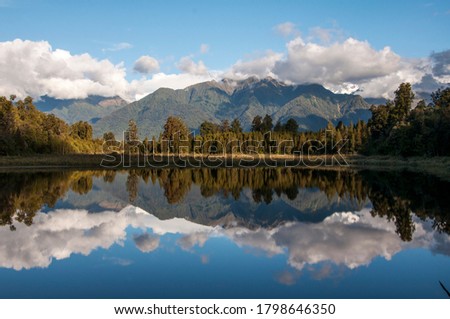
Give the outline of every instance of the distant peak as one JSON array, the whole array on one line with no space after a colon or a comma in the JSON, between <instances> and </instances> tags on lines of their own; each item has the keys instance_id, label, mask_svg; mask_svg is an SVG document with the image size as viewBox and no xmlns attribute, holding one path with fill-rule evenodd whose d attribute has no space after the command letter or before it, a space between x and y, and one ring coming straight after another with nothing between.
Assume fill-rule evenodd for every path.
<instances>
[{"instance_id":1,"label":"distant peak","mask_svg":"<svg viewBox=\"0 0 450 319\"><path fill-rule=\"evenodd\" d=\"M264 78L259 78L255 76L251 76L245 79L235 79L225 78L218 82L220 86L228 91L230 91L258 86L258 84L265 85L270 84L277 87L282 86L288 86L285 83L274 78L269 76Z\"/></svg>"}]
</instances>

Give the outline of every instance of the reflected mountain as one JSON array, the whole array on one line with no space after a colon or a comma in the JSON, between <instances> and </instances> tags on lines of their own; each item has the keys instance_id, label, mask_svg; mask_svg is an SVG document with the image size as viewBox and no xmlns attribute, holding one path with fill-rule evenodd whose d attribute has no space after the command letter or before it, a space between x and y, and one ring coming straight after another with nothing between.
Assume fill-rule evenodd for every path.
<instances>
[{"instance_id":1,"label":"reflected mountain","mask_svg":"<svg viewBox=\"0 0 450 319\"><path fill-rule=\"evenodd\" d=\"M203 225L230 228L240 226L250 229L270 229L294 221L313 223L320 223L335 212L360 211L364 208L370 208L371 215L382 217L394 224L396 233L404 241L411 241L415 232L414 215L423 220L431 219L433 228L441 232L450 233L450 198L446 193L450 184L431 176L416 173L402 172L313 170L288 168L222 169L168 169L113 171L76 171L21 173L0 173L0 179L5 182L0 186L0 224L15 230L18 223L32 225L35 214L39 211L45 212L53 209L83 209L93 213L109 210L118 212L130 204L139 207L162 220L181 218Z\"/></svg>"},{"instance_id":2,"label":"reflected mountain","mask_svg":"<svg viewBox=\"0 0 450 319\"><path fill-rule=\"evenodd\" d=\"M185 169L76 171L0 173L0 247L0 275L4 288L0 293L5 297L113 297L117 298L184 297L203 297L235 297L238 290L242 297L361 297L361 287L372 287L363 295L369 297L403 296L421 297L442 297L440 286L427 286L429 282L447 282L448 264L450 254L449 217L450 198L447 194L449 183L427 175L398 172L335 170L316 170L287 168L221 169ZM45 285L47 290L35 289Z\"/></svg>"}]
</instances>

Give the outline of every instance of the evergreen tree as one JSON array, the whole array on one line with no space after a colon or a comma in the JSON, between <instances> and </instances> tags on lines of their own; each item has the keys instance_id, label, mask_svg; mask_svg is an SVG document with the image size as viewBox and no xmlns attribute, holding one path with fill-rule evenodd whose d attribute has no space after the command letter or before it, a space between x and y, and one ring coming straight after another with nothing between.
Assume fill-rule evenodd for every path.
<instances>
[{"instance_id":1,"label":"evergreen tree","mask_svg":"<svg viewBox=\"0 0 450 319\"><path fill-rule=\"evenodd\" d=\"M107 132L103 134L103 140L106 141L116 141L116 139L114 133L110 132Z\"/></svg>"},{"instance_id":2,"label":"evergreen tree","mask_svg":"<svg viewBox=\"0 0 450 319\"><path fill-rule=\"evenodd\" d=\"M242 129L241 124L239 120L239 119L236 118L232 121L231 126L231 130L234 134L238 134L242 133L243 130Z\"/></svg>"},{"instance_id":3,"label":"evergreen tree","mask_svg":"<svg viewBox=\"0 0 450 319\"><path fill-rule=\"evenodd\" d=\"M445 89L439 89L435 92L431 94L432 99L433 103L436 108L446 108L450 107L450 87L449 87Z\"/></svg>"},{"instance_id":4,"label":"evergreen tree","mask_svg":"<svg viewBox=\"0 0 450 319\"><path fill-rule=\"evenodd\" d=\"M210 135L208 134L213 134L219 131L218 125L208 121L204 121L200 126L200 134L203 136Z\"/></svg>"},{"instance_id":5,"label":"evergreen tree","mask_svg":"<svg viewBox=\"0 0 450 319\"><path fill-rule=\"evenodd\" d=\"M262 129L262 117L258 115L256 116L255 116L252 122L251 132L260 132Z\"/></svg>"},{"instance_id":6,"label":"evergreen tree","mask_svg":"<svg viewBox=\"0 0 450 319\"><path fill-rule=\"evenodd\" d=\"M189 132L185 124L181 118L172 116L169 116L164 126L164 131L162 135L163 140L168 142L170 151L174 153L180 153L180 146L188 147L189 143L188 139L189 137Z\"/></svg>"},{"instance_id":7,"label":"evergreen tree","mask_svg":"<svg viewBox=\"0 0 450 319\"><path fill-rule=\"evenodd\" d=\"M405 122L410 112L413 100L414 100L414 94L411 87L411 83L402 83L399 87L395 92L394 107L391 112L391 116L392 116L395 123L394 125Z\"/></svg>"},{"instance_id":8,"label":"evergreen tree","mask_svg":"<svg viewBox=\"0 0 450 319\"><path fill-rule=\"evenodd\" d=\"M38 153L38 154L49 153L59 154L74 153L88 153L95 152L96 148L100 148L101 144L93 139L92 127L89 123L80 121L70 126L62 120L52 114L46 114L40 111L34 106L32 98L28 97L23 100L16 100L16 96L11 96L9 100L4 97L0 97L0 155L16 155Z\"/></svg>"},{"instance_id":9,"label":"evergreen tree","mask_svg":"<svg viewBox=\"0 0 450 319\"><path fill-rule=\"evenodd\" d=\"M75 137L78 137L83 140L92 140L93 132L92 126L87 122L85 121L80 121L73 124L72 124L71 128L71 132L70 134Z\"/></svg>"},{"instance_id":10,"label":"evergreen tree","mask_svg":"<svg viewBox=\"0 0 450 319\"><path fill-rule=\"evenodd\" d=\"M226 119L224 120L223 120L220 127L220 131L223 133L229 132L231 130L229 121Z\"/></svg>"},{"instance_id":11,"label":"evergreen tree","mask_svg":"<svg viewBox=\"0 0 450 319\"><path fill-rule=\"evenodd\" d=\"M125 142L128 143L132 142L133 141L138 141L139 139L138 134L138 130L137 125L135 121L131 119L128 123L128 128L126 132L125 133Z\"/></svg>"},{"instance_id":12,"label":"evergreen tree","mask_svg":"<svg viewBox=\"0 0 450 319\"><path fill-rule=\"evenodd\" d=\"M260 132L264 133L269 132L271 131L273 127L273 123L272 119L270 115L266 114L262 121L260 128Z\"/></svg>"},{"instance_id":13,"label":"evergreen tree","mask_svg":"<svg viewBox=\"0 0 450 319\"><path fill-rule=\"evenodd\" d=\"M284 131L284 127L281 123L279 119L274 127L274 132L280 132Z\"/></svg>"},{"instance_id":14,"label":"evergreen tree","mask_svg":"<svg viewBox=\"0 0 450 319\"><path fill-rule=\"evenodd\" d=\"M291 134L296 134L298 130L299 126L295 119L291 118L286 122L285 126L285 130L288 132L293 133Z\"/></svg>"}]
</instances>

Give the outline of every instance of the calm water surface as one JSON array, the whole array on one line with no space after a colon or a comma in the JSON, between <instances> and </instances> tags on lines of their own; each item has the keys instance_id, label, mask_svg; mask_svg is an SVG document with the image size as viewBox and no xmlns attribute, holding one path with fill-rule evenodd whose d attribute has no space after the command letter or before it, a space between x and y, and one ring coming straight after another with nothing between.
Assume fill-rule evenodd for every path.
<instances>
[{"instance_id":1,"label":"calm water surface","mask_svg":"<svg viewBox=\"0 0 450 319\"><path fill-rule=\"evenodd\" d=\"M340 171L323 171L299 169L166 169L154 170L0 173L0 298L333 298L447 298L438 281L450 288L450 184L435 177L410 172Z\"/></svg>"}]
</instances>

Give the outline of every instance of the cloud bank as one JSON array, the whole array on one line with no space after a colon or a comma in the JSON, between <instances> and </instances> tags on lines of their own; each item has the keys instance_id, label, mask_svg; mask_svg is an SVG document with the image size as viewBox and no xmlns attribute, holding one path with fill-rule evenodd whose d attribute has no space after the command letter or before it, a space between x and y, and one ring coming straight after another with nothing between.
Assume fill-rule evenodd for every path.
<instances>
[{"instance_id":1,"label":"cloud bank","mask_svg":"<svg viewBox=\"0 0 450 319\"><path fill-rule=\"evenodd\" d=\"M175 89L183 88L189 85L211 79L200 62L197 69L188 70L190 66L186 66L186 73L180 74L172 74L156 73L150 78L145 77L139 80L128 81L126 69L123 63L115 64L106 59L100 60L94 58L88 54L74 55L65 50L55 49L46 41L31 41L18 39L13 41L0 42L0 95L8 96L12 94L22 97L29 95L35 98L45 95L60 99L85 98L90 95L111 96L118 95L130 101L134 100L154 91L161 87L167 87ZM159 71L159 63L154 58L147 56L142 56L135 62L134 69L139 72L145 74L153 73Z\"/></svg>"},{"instance_id":2,"label":"cloud bank","mask_svg":"<svg viewBox=\"0 0 450 319\"><path fill-rule=\"evenodd\" d=\"M16 40L8 42L0 42L0 94L15 94L22 97L28 95L35 97L43 95L48 95L58 98L81 98L90 95L97 95L112 96L122 92L126 89L127 83L125 79L126 71L122 64L115 65L108 60L97 60L88 54L74 55L67 51L58 49L53 50L48 42L44 41L37 42L29 41Z\"/></svg>"},{"instance_id":3,"label":"cloud bank","mask_svg":"<svg viewBox=\"0 0 450 319\"><path fill-rule=\"evenodd\" d=\"M352 38L348 38L340 42L330 43L332 37L327 30L318 30L313 31L319 34L310 38L320 37L322 44L306 41L299 36L286 43L286 52L277 52L269 51L264 55L245 61L239 60L224 74L228 77L239 79L249 76L265 77L270 76L286 82L295 84L310 83L320 83L334 92L345 93L357 92L364 97L378 97L391 98L398 85L403 82L410 82L414 84L419 84L424 76L428 75L437 80L430 67L432 63L430 58L422 59L406 59L393 52L389 46L377 51L366 41L362 41ZM444 66L438 65L439 70L446 68ZM444 61L443 65L448 66L448 62Z\"/></svg>"},{"instance_id":4,"label":"cloud bank","mask_svg":"<svg viewBox=\"0 0 450 319\"><path fill-rule=\"evenodd\" d=\"M176 244L185 251L193 251L204 245L210 238L220 236L233 241L237 246L263 253L268 256L286 254L289 265L300 272L305 266L325 262L346 266L351 269L370 264L373 259L380 256L388 260L405 248L425 247L436 253L450 255L450 237L432 230L430 223L416 219L414 236L411 242L403 242L395 232L395 225L382 218L372 218L369 208L358 212L349 212L335 213L320 223L315 224L296 222L290 222L271 229L260 228L253 230L238 226L229 228L215 227L201 225L179 218L161 220L137 207L128 206L119 212L108 211L92 214L85 210L61 209L45 213L37 213L33 225L28 227L20 223L16 224L17 230L12 233L8 227L0 227L0 267L11 268L16 270L48 267L54 259L58 260L68 258L73 254L88 255L97 248L107 249L115 244L123 245L127 237L127 228L142 229L142 234L132 237L136 247L144 253L150 253L158 249L160 244L160 237L166 234L181 234ZM280 281L290 280L281 275Z\"/></svg>"},{"instance_id":5,"label":"cloud bank","mask_svg":"<svg viewBox=\"0 0 450 319\"><path fill-rule=\"evenodd\" d=\"M167 74L160 71L160 62L151 56L145 55L138 58L131 68L142 75L142 79L134 80L127 79L127 69L124 63L113 64L109 59L98 59L87 53L78 55L62 49L54 49L47 41L32 41L17 39L13 41L0 42L0 96L14 94L20 97L30 95L35 98L45 95L63 99L68 98L84 98L90 95L113 96L118 95L130 101L138 99L162 87L178 89L200 82L225 78L238 79L254 76L261 78L270 76L284 82L296 84L309 83L320 83L334 92L349 93L356 91L364 97L380 97L391 98L395 90L401 82L411 82L417 90L435 89L450 82L450 50L432 53L429 57L418 59L408 59L400 56L387 46L379 50L372 47L369 42L335 35L337 31L318 28L311 29L310 35L303 39L292 23L283 23L274 28L279 34L292 37L287 41L284 52L269 50L237 61L225 70L211 70L200 60L196 61L194 55L186 55L172 65L181 72ZM118 50L131 47L128 43L121 43L109 49ZM200 47L200 55L208 52L209 46L203 43Z\"/></svg>"}]
</instances>

